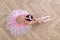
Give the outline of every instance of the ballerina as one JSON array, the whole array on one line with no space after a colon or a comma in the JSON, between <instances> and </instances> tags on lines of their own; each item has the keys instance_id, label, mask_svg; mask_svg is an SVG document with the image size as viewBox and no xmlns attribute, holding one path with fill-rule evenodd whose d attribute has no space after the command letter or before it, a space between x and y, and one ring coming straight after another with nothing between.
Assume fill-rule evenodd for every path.
<instances>
[{"instance_id":1,"label":"ballerina","mask_svg":"<svg viewBox=\"0 0 60 40\"><path fill-rule=\"evenodd\" d=\"M12 11L10 15L8 16L7 21L7 29L14 35L22 35L28 31L32 26L32 24L37 23L48 23L46 22L50 21L50 16L40 17L36 18L31 14L25 10L17 9L19 10L16 10Z\"/></svg>"}]
</instances>

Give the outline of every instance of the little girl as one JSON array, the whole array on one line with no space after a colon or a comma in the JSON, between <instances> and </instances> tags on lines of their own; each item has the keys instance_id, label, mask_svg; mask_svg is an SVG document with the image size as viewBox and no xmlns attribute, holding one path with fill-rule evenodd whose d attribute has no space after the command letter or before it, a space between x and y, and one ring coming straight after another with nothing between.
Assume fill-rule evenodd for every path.
<instances>
[{"instance_id":1,"label":"little girl","mask_svg":"<svg viewBox=\"0 0 60 40\"><path fill-rule=\"evenodd\" d=\"M16 18L16 21L19 25L21 23L22 25L22 23L26 25L31 25L38 22L39 23L43 23L41 22L45 23L49 21L50 20L50 16L41 17L37 18L34 18L34 16L30 14L25 15L27 14L19 16Z\"/></svg>"},{"instance_id":2,"label":"little girl","mask_svg":"<svg viewBox=\"0 0 60 40\"><path fill-rule=\"evenodd\" d=\"M21 35L28 31L32 26L32 24L37 23L45 23L49 21L50 21L50 16L40 17L36 18L31 14L25 10L17 9L19 10L16 10L12 11L10 15L8 16L7 21L7 27L13 35Z\"/></svg>"}]
</instances>

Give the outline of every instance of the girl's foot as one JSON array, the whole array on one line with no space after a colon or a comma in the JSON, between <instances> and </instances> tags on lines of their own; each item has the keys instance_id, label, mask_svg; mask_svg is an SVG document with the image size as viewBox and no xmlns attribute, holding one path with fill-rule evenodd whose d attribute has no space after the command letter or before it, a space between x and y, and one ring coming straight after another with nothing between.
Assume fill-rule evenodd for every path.
<instances>
[{"instance_id":1,"label":"girl's foot","mask_svg":"<svg viewBox=\"0 0 60 40\"><path fill-rule=\"evenodd\" d=\"M41 17L41 22L46 23L50 21L51 20L50 16L44 16L46 17Z\"/></svg>"}]
</instances>

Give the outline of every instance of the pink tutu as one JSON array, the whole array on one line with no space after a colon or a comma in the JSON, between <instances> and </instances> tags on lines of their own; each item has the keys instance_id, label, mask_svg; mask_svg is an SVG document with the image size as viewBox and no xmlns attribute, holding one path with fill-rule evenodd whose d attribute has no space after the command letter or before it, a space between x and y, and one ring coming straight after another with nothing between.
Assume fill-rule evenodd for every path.
<instances>
[{"instance_id":1,"label":"pink tutu","mask_svg":"<svg viewBox=\"0 0 60 40\"><path fill-rule=\"evenodd\" d=\"M13 10L11 13L11 15L10 13L7 19L7 29L14 35L22 35L28 31L32 26L33 25L25 26L22 24L20 24L16 23L16 18L21 15L25 14L29 14L30 13L25 10L17 9L19 10Z\"/></svg>"}]
</instances>

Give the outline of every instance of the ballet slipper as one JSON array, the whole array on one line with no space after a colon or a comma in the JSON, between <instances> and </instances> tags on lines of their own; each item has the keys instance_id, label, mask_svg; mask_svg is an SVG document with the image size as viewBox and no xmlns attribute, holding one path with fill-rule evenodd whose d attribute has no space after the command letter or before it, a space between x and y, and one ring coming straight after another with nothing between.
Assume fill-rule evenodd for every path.
<instances>
[{"instance_id":1,"label":"ballet slipper","mask_svg":"<svg viewBox=\"0 0 60 40\"><path fill-rule=\"evenodd\" d=\"M40 21L41 19L41 22L46 23L50 21L51 20L50 16L44 16L46 17L41 17Z\"/></svg>"}]
</instances>

